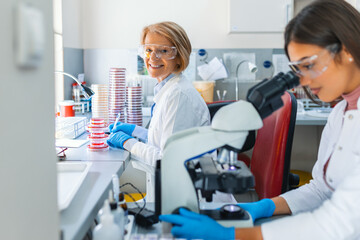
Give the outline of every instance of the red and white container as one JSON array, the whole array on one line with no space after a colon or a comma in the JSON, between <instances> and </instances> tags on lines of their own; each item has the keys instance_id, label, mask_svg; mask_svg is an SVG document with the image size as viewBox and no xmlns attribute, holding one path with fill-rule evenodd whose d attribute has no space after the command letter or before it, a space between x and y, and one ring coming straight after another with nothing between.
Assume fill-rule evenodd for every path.
<instances>
[{"instance_id":1,"label":"red and white container","mask_svg":"<svg viewBox=\"0 0 360 240\"><path fill-rule=\"evenodd\" d=\"M108 108L109 120L109 124L114 123L119 112L120 113L121 113L120 121L125 123L125 113L124 115L126 96L126 68L110 68L109 73L109 89Z\"/></svg>"},{"instance_id":2,"label":"red and white container","mask_svg":"<svg viewBox=\"0 0 360 240\"><path fill-rule=\"evenodd\" d=\"M108 100L109 96L108 94L109 88L108 84L92 84L91 87L95 94L92 98L92 117L95 118L99 118L104 120L106 125L110 124L109 123Z\"/></svg>"},{"instance_id":3,"label":"red and white container","mask_svg":"<svg viewBox=\"0 0 360 240\"><path fill-rule=\"evenodd\" d=\"M109 129L106 127L106 123L104 119L98 118L93 118L89 120L91 121L90 122L86 129L90 134L88 137L90 144L87 146L89 151L106 151L110 148L109 147L106 142L108 138L108 135L104 133Z\"/></svg>"},{"instance_id":4,"label":"red and white container","mask_svg":"<svg viewBox=\"0 0 360 240\"><path fill-rule=\"evenodd\" d=\"M139 125L137 126L142 126L143 122L142 123L143 118L142 111L142 104L143 100L142 95L142 87L140 83L136 81L132 81L127 83L126 92L127 102L126 100L127 105L126 109L127 117L127 123L134 124Z\"/></svg>"},{"instance_id":5,"label":"red and white container","mask_svg":"<svg viewBox=\"0 0 360 240\"><path fill-rule=\"evenodd\" d=\"M75 112L74 108L75 102L72 100L65 100L60 102L59 101L60 112L60 116L63 117L73 117L75 116Z\"/></svg>"}]
</instances>

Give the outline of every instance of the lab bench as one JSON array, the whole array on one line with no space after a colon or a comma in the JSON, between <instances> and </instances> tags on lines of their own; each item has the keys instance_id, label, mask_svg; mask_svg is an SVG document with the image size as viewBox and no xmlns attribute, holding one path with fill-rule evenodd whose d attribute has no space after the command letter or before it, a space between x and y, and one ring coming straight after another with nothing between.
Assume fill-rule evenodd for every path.
<instances>
[{"instance_id":1,"label":"lab bench","mask_svg":"<svg viewBox=\"0 0 360 240\"><path fill-rule=\"evenodd\" d=\"M81 186L69 206L69 207L60 212L60 228L62 232L63 240L73 240L82 239L90 228L99 210L102 206L104 201L108 196L108 192L112 187L112 175L115 174L120 175L124 170L124 163L120 161L118 162L93 162L91 167Z\"/></svg>"},{"instance_id":2,"label":"lab bench","mask_svg":"<svg viewBox=\"0 0 360 240\"><path fill-rule=\"evenodd\" d=\"M107 151L101 152L92 152L87 150L87 143L78 148L68 148L66 151L66 157L65 161L91 161L92 163L91 167L81 186L68 207L60 212L60 227L62 232L63 240L77 240L83 238L92 225L96 216L104 201L108 196L108 192L112 187L112 178L113 174L121 175L129 163L130 159L130 154L126 151L119 149L115 149L111 148ZM86 139L87 134L83 134L79 139Z\"/></svg>"},{"instance_id":3,"label":"lab bench","mask_svg":"<svg viewBox=\"0 0 360 240\"><path fill-rule=\"evenodd\" d=\"M290 169L303 171L307 172L311 172L317 158L318 151L321 137L323 129L327 122L327 118L325 114L323 117L317 117L309 115L306 111L304 114L297 114L295 130L294 131L294 135L291 154L291 158Z\"/></svg>"},{"instance_id":4,"label":"lab bench","mask_svg":"<svg viewBox=\"0 0 360 240\"><path fill-rule=\"evenodd\" d=\"M140 226L136 224L134 224L132 235L145 235L143 236L150 235L157 235L159 240L161 236L165 238L163 239L168 239L170 234L163 234L162 231L162 224L163 223L159 222L149 227L145 228ZM283 217L287 215L279 215L277 216L273 216L269 218L263 218L259 219L254 222L254 226L259 226L264 223L267 222L275 220ZM200 203L200 208L205 209L212 209L219 208L227 203ZM146 203L146 208L154 211L155 205L154 203ZM133 208L131 207L135 207L135 203L128 203L128 207ZM142 206L143 202L139 204ZM150 237L149 239L154 239Z\"/></svg>"},{"instance_id":5,"label":"lab bench","mask_svg":"<svg viewBox=\"0 0 360 240\"><path fill-rule=\"evenodd\" d=\"M78 148L69 148L65 151L66 155L66 161L91 161L108 162L106 161L115 162L119 162L119 161L124 163L128 160L130 156L129 152L125 151L121 149L110 148L108 151L98 152L88 151L87 147L88 143L87 143ZM87 134L86 133L82 135L79 139L86 139Z\"/></svg>"},{"instance_id":6,"label":"lab bench","mask_svg":"<svg viewBox=\"0 0 360 240\"><path fill-rule=\"evenodd\" d=\"M112 185L112 175L116 173L119 177L124 171L130 162L130 154L125 150L111 148L107 151L101 152L92 152L87 150L87 143L78 148L68 148L66 151L66 161L88 161L93 162L88 174L68 208L60 212L60 226L64 240L82 239L90 228L99 210L102 206L104 201L108 196L108 192ZM296 125L303 126L309 125L322 126L326 124L328 118L318 118L306 115L297 115ZM159 223L149 229L145 229L135 225L133 232L135 234L147 234L151 233L161 235L161 224ZM86 139L88 134L85 133L77 139ZM151 203L147 203L147 208L152 209L153 207Z\"/></svg>"},{"instance_id":7,"label":"lab bench","mask_svg":"<svg viewBox=\"0 0 360 240\"><path fill-rule=\"evenodd\" d=\"M296 118L296 125L303 125L322 126L326 124L327 122L327 118L321 117L322 118L318 117L310 116L306 114L298 114Z\"/></svg>"}]
</instances>

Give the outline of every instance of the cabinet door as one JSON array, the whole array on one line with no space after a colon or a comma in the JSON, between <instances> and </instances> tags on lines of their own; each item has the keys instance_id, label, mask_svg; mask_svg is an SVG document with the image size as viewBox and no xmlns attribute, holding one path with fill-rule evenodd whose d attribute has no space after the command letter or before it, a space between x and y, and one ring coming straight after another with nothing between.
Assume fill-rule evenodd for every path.
<instances>
[{"instance_id":1,"label":"cabinet door","mask_svg":"<svg viewBox=\"0 0 360 240\"><path fill-rule=\"evenodd\" d=\"M255 32L283 32L286 25L293 15L293 0L228 0L230 1L229 5L230 9L229 13L230 19L230 33Z\"/></svg>"}]
</instances>

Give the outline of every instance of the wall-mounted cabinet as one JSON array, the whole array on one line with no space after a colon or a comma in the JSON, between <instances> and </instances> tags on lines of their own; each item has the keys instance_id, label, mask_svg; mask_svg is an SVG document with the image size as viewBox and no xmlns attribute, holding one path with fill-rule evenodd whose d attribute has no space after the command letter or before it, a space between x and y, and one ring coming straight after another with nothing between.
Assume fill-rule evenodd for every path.
<instances>
[{"instance_id":1,"label":"wall-mounted cabinet","mask_svg":"<svg viewBox=\"0 0 360 240\"><path fill-rule=\"evenodd\" d=\"M230 33L270 33L283 32L286 25L290 20L293 16L294 8L294 0L229 0Z\"/></svg>"}]
</instances>

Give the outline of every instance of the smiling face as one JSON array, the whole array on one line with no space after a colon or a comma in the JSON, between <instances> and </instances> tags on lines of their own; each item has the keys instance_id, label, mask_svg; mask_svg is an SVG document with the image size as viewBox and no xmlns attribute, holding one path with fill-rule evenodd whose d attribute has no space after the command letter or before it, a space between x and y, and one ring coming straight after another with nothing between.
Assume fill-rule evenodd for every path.
<instances>
[{"instance_id":1,"label":"smiling face","mask_svg":"<svg viewBox=\"0 0 360 240\"><path fill-rule=\"evenodd\" d=\"M147 69L150 76L157 79L159 83L163 80L176 70L178 66L180 63L179 57L177 55L174 59L170 59L158 58L155 53L155 52L149 54L149 58L145 57L144 59L145 65ZM167 39L159 34L151 32L149 32L146 36L144 43L144 45L149 45L153 44L154 45L161 45L171 47L173 47L173 44Z\"/></svg>"},{"instance_id":2,"label":"smiling face","mask_svg":"<svg viewBox=\"0 0 360 240\"><path fill-rule=\"evenodd\" d=\"M326 49L316 45L310 44L304 44L291 41L287 48L289 56L291 62L305 60L303 59L308 59L315 55L319 56L312 61L310 65L309 61L301 67L305 72L309 70L310 74L299 75L300 77L300 82L302 86L308 86L311 90L313 94L317 95L319 99L325 102L330 102L335 100L343 94L349 93L359 86L360 86L360 73L353 60L351 55L346 50L342 49L339 54L340 60L335 62L334 56ZM320 74L311 74L312 69L313 71L317 66L321 66L321 70Z\"/></svg>"}]
</instances>

